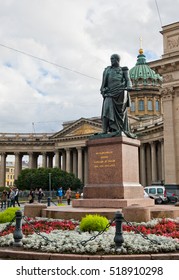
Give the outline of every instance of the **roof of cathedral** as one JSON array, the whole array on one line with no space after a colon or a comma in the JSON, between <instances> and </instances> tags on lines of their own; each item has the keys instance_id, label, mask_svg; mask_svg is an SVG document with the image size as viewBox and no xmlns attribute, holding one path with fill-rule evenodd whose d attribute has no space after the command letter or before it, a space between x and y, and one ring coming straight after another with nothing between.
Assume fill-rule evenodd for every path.
<instances>
[{"instance_id":1,"label":"roof of cathedral","mask_svg":"<svg viewBox=\"0 0 179 280\"><path fill-rule=\"evenodd\" d=\"M141 47L139 50L139 54L137 57L137 61L136 65L132 68L131 68L129 72L133 87L144 86L160 86L162 82L162 77L158 74L154 73L156 72L150 68L146 61L146 57L143 52L143 50Z\"/></svg>"}]
</instances>

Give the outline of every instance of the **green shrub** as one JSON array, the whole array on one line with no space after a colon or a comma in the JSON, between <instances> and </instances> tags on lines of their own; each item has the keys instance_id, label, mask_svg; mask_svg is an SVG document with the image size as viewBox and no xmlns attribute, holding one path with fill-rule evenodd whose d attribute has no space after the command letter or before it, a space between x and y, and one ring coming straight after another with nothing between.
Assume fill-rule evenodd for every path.
<instances>
[{"instance_id":1,"label":"green shrub","mask_svg":"<svg viewBox=\"0 0 179 280\"><path fill-rule=\"evenodd\" d=\"M105 217L96 214L94 215L89 215L91 214L87 215L83 218L82 219L80 223L80 230L83 231L89 231L87 232L94 231L100 231L104 230L109 223L108 219ZM108 229L107 227L106 231Z\"/></svg>"},{"instance_id":2,"label":"green shrub","mask_svg":"<svg viewBox=\"0 0 179 280\"><path fill-rule=\"evenodd\" d=\"M62 203L58 203L57 206L66 206L66 204Z\"/></svg>"},{"instance_id":3,"label":"green shrub","mask_svg":"<svg viewBox=\"0 0 179 280\"><path fill-rule=\"evenodd\" d=\"M11 207L9 208L8 208L2 212L0 212L0 223L4 223L11 222L15 216L16 211L21 209L18 207Z\"/></svg>"}]
</instances>

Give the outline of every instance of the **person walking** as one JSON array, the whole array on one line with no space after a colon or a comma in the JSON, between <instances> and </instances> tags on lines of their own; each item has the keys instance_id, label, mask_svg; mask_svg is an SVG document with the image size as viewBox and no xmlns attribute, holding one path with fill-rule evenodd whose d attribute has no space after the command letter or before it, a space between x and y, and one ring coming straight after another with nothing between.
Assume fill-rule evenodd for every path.
<instances>
[{"instance_id":1,"label":"person walking","mask_svg":"<svg viewBox=\"0 0 179 280\"><path fill-rule=\"evenodd\" d=\"M61 187L60 186L57 190L57 198L58 204L62 204L63 192L63 188Z\"/></svg>"},{"instance_id":2,"label":"person walking","mask_svg":"<svg viewBox=\"0 0 179 280\"><path fill-rule=\"evenodd\" d=\"M7 191L4 189L1 195L1 209L4 209L2 208L6 209L7 201Z\"/></svg>"},{"instance_id":3,"label":"person walking","mask_svg":"<svg viewBox=\"0 0 179 280\"><path fill-rule=\"evenodd\" d=\"M35 194L34 190L32 189L31 189L28 196L29 200L29 203L33 203L34 202Z\"/></svg>"},{"instance_id":4,"label":"person walking","mask_svg":"<svg viewBox=\"0 0 179 280\"><path fill-rule=\"evenodd\" d=\"M17 204L20 208L19 197L19 190L20 189L16 188L14 189L15 193L14 203L18 203Z\"/></svg>"},{"instance_id":5,"label":"person walking","mask_svg":"<svg viewBox=\"0 0 179 280\"><path fill-rule=\"evenodd\" d=\"M37 193L38 203L41 203L42 199L44 195L43 190L42 192L42 188L39 188L39 189Z\"/></svg>"},{"instance_id":6,"label":"person walking","mask_svg":"<svg viewBox=\"0 0 179 280\"><path fill-rule=\"evenodd\" d=\"M75 195L75 198L78 199L80 198L80 193L77 191Z\"/></svg>"},{"instance_id":7,"label":"person walking","mask_svg":"<svg viewBox=\"0 0 179 280\"><path fill-rule=\"evenodd\" d=\"M13 207L11 206L15 207L15 189L14 188L10 188L10 193L9 197L10 201L10 207Z\"/></svg>"},{"instance_id":8,"label":"person walking","mask_svg":"<svg viewBox=\"0 0 179 280\"><path fill-rule=\"evenodd\" d=\"M65 196L67 200L67 204L70 205L71 197L71 188L68 188L68 189L65 194Z\"/></svg>"}]
</instances>

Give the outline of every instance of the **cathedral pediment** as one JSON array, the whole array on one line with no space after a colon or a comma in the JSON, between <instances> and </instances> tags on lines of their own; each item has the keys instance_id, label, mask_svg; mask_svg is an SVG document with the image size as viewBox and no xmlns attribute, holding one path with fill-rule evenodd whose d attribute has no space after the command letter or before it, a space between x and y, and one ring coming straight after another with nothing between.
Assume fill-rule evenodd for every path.
<instances>
[{"instance_id":1,"label":"cathedral pediment","mask_svg":"<svg viewBox=\"0 0 179 280\"><path fill-rule=\"evenodd\" d=\"M51 138L53 139L62 138L80 137L85 136L92 135L96 133L101 132L102 130L101 122L99 118L93 119L88 119L82 118L78 120L73 122L66 123L64 124L64 128L60 131L54 134Z\"/></svg>"},{"instance_id":2,"label":"cathedral pediment","mask_svg":"<svg viewBox=\"0 0 179 280\"><path fill-rule=\"evenodd\" d=\"M80 135L93 134L99 131L100 130L95 127L89 124L85 123L79 127L71 132L72 133L70 133L65 136L72 136L76 135L74 136Z\"/></svg>"}]
</instances>

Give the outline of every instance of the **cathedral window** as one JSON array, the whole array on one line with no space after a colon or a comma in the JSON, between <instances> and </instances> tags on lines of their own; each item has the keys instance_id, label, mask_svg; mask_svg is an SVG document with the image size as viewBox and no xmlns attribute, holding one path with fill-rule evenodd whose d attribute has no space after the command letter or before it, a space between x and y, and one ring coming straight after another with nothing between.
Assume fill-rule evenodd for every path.
<instances>
[{"instance_id":1,"label":"cathedral window","mask_svg":"<svg viewBox=\"0 0 179 280\"><path fill-rule=\"evenodd\" d=\"M131 103L131 107L130 110L131 108L131 112L135 112L135 101L132 101Z\"/></svg>"},{"instance_id":2,"label":"cathedral window","mask_svg":"<svg viewBox=\"0 0 179 280\"><path fill-rule=\"evenodd\" d=\"M148 108L148 111L152 111L153 110L152 101L153 100L148 100L147 104Z\"/></svg>"},{"instance_id":3,"label":"cathedral window","mask_svg":"<svg viewBox=\"0 0 179 280\"><path fill-rule=\"evenodd\" d=\"M139 112L140 111L144 111L144 100L139 100L138 107Z\"/></svg>"},{"instance_id":4,"label":"cathedral window","mask_svg":"<svg viewBox=\"0 0 179 280\"><path fill-rule=\"evenodd\" d=\"M155 103L156 107L156 111L159 111L159 100L156 100L156 105Z\"/></svg>"}]
</instances>

